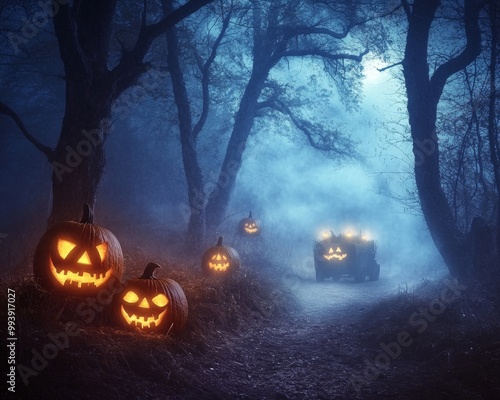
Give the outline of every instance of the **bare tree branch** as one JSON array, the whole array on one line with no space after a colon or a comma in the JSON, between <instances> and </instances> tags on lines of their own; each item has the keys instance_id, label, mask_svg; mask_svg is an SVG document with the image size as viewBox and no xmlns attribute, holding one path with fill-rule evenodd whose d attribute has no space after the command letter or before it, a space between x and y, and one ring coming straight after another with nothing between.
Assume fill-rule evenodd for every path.
<instances>
[{"instance_id":1,"label":"bare tree branch","mask_svg":"<svg viewBox=\"0 0 500 400\"><path fill-rule=\"evenodd\" d=\"M479 20L478 15L482 8L486 5L486 1L465 1L464 17L465 31L467 41L466 46L458 56L452 58L437 68L430 80L431 89L435 100L439 99L441 95L447 80L449 77L464 68L477 58L481 51L481 31L479 25Z\"/></svg>"},{"instance_id":2,"label":"bare tree branch","mask_svg":"<svg viewBox=\"0 0 500 400\"><path fill-rule=\"evenodd\" d=\"M409 3L408 4L407 0L402 0L402 5L404 10L406 14L408 19L410 19L412 14Z\"/></svg>"},{"instance_id":3,"label":"bare tree branch","mask_svg":"<svg viewBox=\"0 0 500 400\"><path fill-rule=\"evenodd\" d=\"M154 24L146 26L142 26L137 40L133 48L124 54L117 66L109 73L109 84L114 88L116 97L137 80L138 76L144 71L146 67L143 60L153 40L165 32L183 19L215 0L190 0Z\"/></svg>"},{"instance_id":4,"label":"bare tree branch","mask_svg":"<svg viewBox=\"0 0 500 400\"><path fill-rule=\"evenodd\" d=\"M261 109L267 107L268 107L288 116L290 120L306 137L311 147L324 152L333 152L345 157L353 157L353 152L346 151L336 145L335 140L332 140L332 132L326 132L325 136L318 133L314 133L308 126L309 124L305 121L297 117L289 107L282 101L276 98L273 98L259 103L257 107ZM318 136L320 140L318 140L313 136Z\"/></svg>"},{"instance_id":5,"label":"bare tree branch","mask_svg":"<svg viewBox=\"0 0 500 400\"><path fill-rule=\"evenodd\" d=\"M399 62L392 64L382 68L377 68L378 71L381 72L385 71L392 68L403 64L403 61L399 61Z\"/></svg>"},{"instance_id":6,"label":"bare tree branch","mask_svg":"<svg viewBox=\"0 0 500 400\"><path fill-rule=\"evenodd\" d=\"M204 125L208 117L210 98L209 88L210 78L210 68L214 61L220 44L226 33L232 14L232 10L230 9L223 21L221 30L212 47L211 52L208 58L201 68L202 76L202 111L200 116L193 129L193 133L194 140L196 140Z\"/></svg>"},{"instance_id":7,"label":"bare tree branch","mask_svg":"<svg viewBox=\"0 0 500 400\"><path fill-rule=\"evenodd\" d=\"M0 113L8 116L13 119L16 124L20 130L27 139L30 142L41 152L45 155L49 162L53 161L54 154L54 150L46 146L41 143L30 133L17 113L4 103L0 101Z\"/></svg>"},{"instance_id":8,"label":"bare tree branch","mask_svg":"<svg viewBox=\"0 0 500 400\"><path fill-rule=\"evenodd\" d=\"M293 57L316 56L321 57L325 59L333 60L348 59L356 61L361 62L363 57L369 52L368 48L358 55L343 53L334 54L324 50L318 49L304 49L302 50L288 50L282 53L282 57Z\"/></svg>"}]
</instances>

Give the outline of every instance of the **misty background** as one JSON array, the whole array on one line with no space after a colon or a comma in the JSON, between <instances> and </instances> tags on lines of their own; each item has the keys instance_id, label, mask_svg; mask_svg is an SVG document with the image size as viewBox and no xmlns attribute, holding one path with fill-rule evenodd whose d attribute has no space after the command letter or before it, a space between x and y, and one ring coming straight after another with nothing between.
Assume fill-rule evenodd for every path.
<instances>
[{"instance_id":1,"label":"misty background","mask_svg":"<svg viewBox=\"0 0 500 400\"><path fill-rule=\"evenodd\" d=\"M383 65L380 61L370 60L364 63L363 98L357 110L348 111L335 95L321 104L314 104L316 115L334 119L357 144L355 158L340 160L307 146L305 138L288 121L257 121L248 142L230 207L231 216L224 225L230 239L232 227L251 210L262 222L265 239L283 241L283 245L293 247L293 270L303 278L313 278L314 268L311 262L313 242L325 229L340 233L347 230L368 232L377 242L378 250L377 259L382 266L382 278L389 276L403 280L445 271L445 267L433 244L420 211L397 198L407 199L415 190L411 174L411 142L388 146L387 139L396 141L401 133L386 129L391 120L399 120L405 108L402 84L390 71L379 72L376 68ZM176 129L160 123L165 109L155 104L161 101L148 95L141 95L125 117L117 120L106 144L107 162L96 208L96 220L113 231L113 223L120 227L125 221L128 229L146 227L182 233L187 222L186 188L178 139L172 131ZM25 234L28 224L36 232L42 232L50 210L50 167L39 153L6 118L1 118L7 145L3 147L1 178L3 213L1 232L12 233L9 241L28 236L29 241L36 240L36 235ZM207 132L200 137L201 163L207 184L214 183L218 177L223 147L214 145ZM33 112L25 116L32 129L46 134L46 143L57 135L61 110L46 115ZM311 64L303 62L295 69L280 71L277 77L288 80L290 85L298 87L307 83L316 72ZM222 130L225 122L213 117L211 123L214 130ZM61 101L55 92L46 102ZM222 231L207 234L214 238ZM157 74L166 81L166 74Z\"/></svg>"},{"instance_id":2,"label":"misty background","mask_svg":"<svg viewBox=\"0 0 500 400\"><path fill-rule=\"evenodd\" d=\"M325 228L339 234L347 229L366 232L375 239L378 247L377 261L382 265L382 278L390 276L404 281L408 275L421 277L446 269L434 246L416 201L410 140L400 140L408 135L405 93L400 65L381 73L376 69L391 64L388 55L383 61L377 55L364 57L352 99L342 94L324 71L324 67L318 60L302 58L280 62L268 78L284 86L285 96L297 103L304 115L316 122L333 125L353 142L355 151L346 155L325 154L310 147L304 135L285 118L275 115L262 115L255 119L229 208L229 216L218 232L206 232L209 241L221 234L231 238L233 226L250 211L263 222L263 238L280 242L293 249L292 268L303 277L312 279L314 270L310 261L314 241ZM142 231L146 229L182 234L188 221L186 187L169 75L156 53L152 59L152 69L118 99L113 116L113 126L105 145L106 164L95 207L96 222L119 235L121 229ZM0 246L19 241L33 247L45 228L51 205L50 167L44 158L19 132L13 122L4 116L0 116L2 134L0 182L2 205L0 232L10 235ZM2 65L2 90L11 105L20 110L26 124L39 140L51 147L56 145L64 110L64 82L59 75L63 67L57 56L57 48L49 26L29 43L34 52L21 56L20 62ZM198 142L199 156L206 187L212 187L218 176L231 125L242 88L237 79L231 82L227 79L213 100L213 107ZM155 42L161 53L166 41L162 38ZM232 64L227 62L225 68L231 70ZM139 236L137 242L148 240Z\"/></svg>"}]
</instances>

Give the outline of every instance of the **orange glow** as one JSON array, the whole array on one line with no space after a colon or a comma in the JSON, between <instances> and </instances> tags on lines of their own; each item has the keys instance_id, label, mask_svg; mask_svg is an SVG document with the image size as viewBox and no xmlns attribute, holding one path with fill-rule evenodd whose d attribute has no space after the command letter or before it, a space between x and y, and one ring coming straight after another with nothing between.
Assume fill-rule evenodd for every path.
<instances>
[{"instance_id":1,"label":"orange glow","mask_svg":"<svg viewBox=\"0 0 500 400\"><path fill-rule=\"evenodd\" d=\"M330 247L328 253L328 254L323 255L324 258L328 260L337 259L340 261L344 260L347 256L347 254L342 254L342 251L340 247L337 247L335 251L334 251L332 247Z\"/></svg>"},{"instance_id":2,"label":"orange glow","mask_svg":"<svg viewBox=\"0 0 500 400\"><path fill-rule=\"evenodd\" d=\"M228 267L229 269L229 262L225 262L223 261L227 261L227 257L224 255L220 255L218 252L216 255L212 256L212 260L216 261L218 262L209 262L208 265L211 269L213 269L217 271L225 271Z\"/></svg>"},{"instance_id":3,"label":"orange glow","mask_svg":"<svg viewBox=\"0 0 500 400\"><path fill-rule=\"evenodd\" d=\"M169 302L167 297L163 294L160 293L152 299L152 301L156 306L161 307L165 307L168 303Z\"/></svg>"},{"instance_id":4,"label":"orange glow","mask_svg":"<svg viewBox=\"0 0 500 400\"><path fill-rule=\"evenodd\" d=\"M165 316L167 311L166 309L159 314L156 318L152 315L147 317L142 316L138 316L134 314L130 314L125 310L123 306L121 306L121 314L125 321L130 325L135 324L136 327L140 327L141 329L148 328L157 327L161 322Z\"/></svg>"},{"instance_id":5,"label":"orange glow","mask_svg":"<svg viewBox=\"0 0 500 400\"><path fill-rule=\"evenodd\" d=\"M128 291L123 298L123 300L129 303L136 303L139 299L138 295L134 292L132 291Z\"/></svg>"},{"instance_id":6,"label":"orange glow","mask_svg":"<svg viewBox=\"0 0 500 400\"><path fill-rule=\"evenodd\" d=\"M99 244L101 245L96 246L98 252L101 260L101 262L103 262L106 256L108 248L108 244L106 243Z\"/></svg>"},{"instance_id":7,"label":"orange glow","mask_svg":"<svg viewBox=\"0 0 500 400\"><path fill-rule=\"evenodd\" d=\"M97 287L101 286L108 281L112 274L112 269L110 269L105 273L95 273L83 272L76 273L71 271L65 270L57 271L51 259L49 259L49 267L52 274L55 279L63 286L64 286L67 281L70 284L77 284L80 289L83 284L89 285L93 285Z\"/></svg>"},{"instance_id":8,"label":"orange glow","mask_svg":"<svg viewBox=\"0 0 500 400\"><path fill-rule=\"evenodd\" d=\"M76 244L69 241L63 239L59 239L57 245L57 250L59 255L64 259L66 259L66 258L71 251L76 247Z\"/></svg>"}]
</instances>

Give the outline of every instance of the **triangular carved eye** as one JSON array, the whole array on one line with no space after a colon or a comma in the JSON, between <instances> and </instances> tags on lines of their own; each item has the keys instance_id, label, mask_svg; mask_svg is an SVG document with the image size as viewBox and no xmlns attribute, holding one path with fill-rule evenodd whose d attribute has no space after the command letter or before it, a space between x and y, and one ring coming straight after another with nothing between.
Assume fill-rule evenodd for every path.
<instances>
[{"instance_id":1,"label":"triangular carved eye","mask_svg":"<svg viewBox=\"0 0 500 400\"><path fill-rule=\"evenodd\" d=\"M107 243L103 243L97 246L96 247L98 252L101 260L102 263L107 255L108 245Z\"/></svg>"},{"instance_id":2,"label":"triangular carved eye","mask_svg":"<svg viewBox=\"0 0 500 400\"><path fill-rule=\"evenodd\" d=\"M69 241L63 239L59 239L57 245L57 250L59 255L64 259L66 259L66 258L71 251L76 247L76 244Z\"/></svg>"}]
</instances>

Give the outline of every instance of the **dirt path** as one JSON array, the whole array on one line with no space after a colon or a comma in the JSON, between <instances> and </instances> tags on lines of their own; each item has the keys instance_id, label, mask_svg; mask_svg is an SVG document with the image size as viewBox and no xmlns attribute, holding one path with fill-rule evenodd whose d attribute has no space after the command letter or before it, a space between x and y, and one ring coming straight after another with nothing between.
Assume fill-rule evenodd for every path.
<instances>
[{"instance_id":1,"label":"dirt path","mask_svg":"<svg viewBox=\"0 0 500 400\"><path fill-rule=\"evenodd\" d=\"M289 320L273 320L264 324L250 335L233 340L229 349L230 359L225 362L216 362L221 357L215 357L213 365L208 365L208 370L212 372L214 385L219 386L224 379L228 379L228 385L224 391L232 395L227 398L258 399L352 399L359 398L351 379L364 368L364 359L370 357L359 343L358 319L364 309L376 300L393 293L398 287L394 281L381 279L377 282L367 282L360 285L350 281L317 283L309 281L302 281L291 282L294 291L304 308ZM387 386L376 383L363 390L362 398L379 398L387 396ZM227 355L228 347L219 349Z\"/></svg>"}]
</instances>

